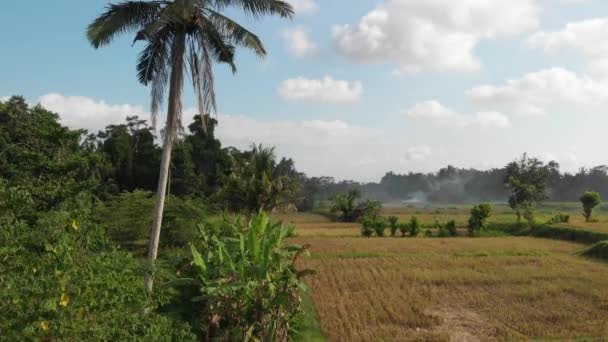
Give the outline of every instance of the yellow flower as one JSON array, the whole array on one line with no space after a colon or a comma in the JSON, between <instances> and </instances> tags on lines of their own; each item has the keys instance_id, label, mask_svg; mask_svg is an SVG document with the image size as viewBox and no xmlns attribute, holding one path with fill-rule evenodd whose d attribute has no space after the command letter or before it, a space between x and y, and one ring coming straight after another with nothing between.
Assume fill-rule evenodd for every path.
<instances>
[{"instance_id":1,"label":"yellow flower","mask_svg":"<svg viewBox=\"0 0 608 342\"><path fill-rule=\"evenodd\" d=\"M77 223L76 219L74 219L71 225L71 226L74 230L78 230L79 226L78 225L78 221Z\"/></svg>"},{"instance_id":2,"label":"yellow flower","mask_svg":"<svg viewBox=\"0 0 608 342\"><path fill-rule=\"evenodd\" d=\"M49 328L49 323L46 321L41 321L39 325L40 327L43 331L47 331Z\"/></svg>"},{"instance_id":3,"label":"yellow flower","mask_svg":"<svg viewBox=\"0 0 608 342\"><path fill-rule=\"evenodd\" d=\"M68 305L70 300L68 295L64 293L61 296L59 303L59 305L64 306L64 307Z\"/></svg>"}]
</instances>

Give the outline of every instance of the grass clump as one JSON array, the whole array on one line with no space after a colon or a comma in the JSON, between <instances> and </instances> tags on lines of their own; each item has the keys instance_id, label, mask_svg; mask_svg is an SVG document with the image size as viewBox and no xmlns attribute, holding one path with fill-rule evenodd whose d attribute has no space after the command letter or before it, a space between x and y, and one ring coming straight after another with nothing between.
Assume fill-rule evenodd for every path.
<instances>
[{"instance_id":1,"label":"grass clump","mask_svg":"<svg viewBox=\"0 0 608 342\"><path fill-rule=\"evenodd\" d=\"M608 240L604 240L596 243L591 246L583 251L581 254L583 256L600 259L607 260L608 260Z\"/></svg>"}]
</instances>

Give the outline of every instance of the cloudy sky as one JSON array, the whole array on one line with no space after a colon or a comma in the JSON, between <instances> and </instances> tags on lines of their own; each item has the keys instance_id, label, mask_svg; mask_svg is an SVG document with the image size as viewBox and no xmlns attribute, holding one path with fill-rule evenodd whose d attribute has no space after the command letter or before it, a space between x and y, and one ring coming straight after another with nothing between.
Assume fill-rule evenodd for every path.
<instances>
[{"instance_id":1,"label":"cloudy sky","mask_svg":"<svg viewBox=\"0 0 608 342\"><path fill-rule=\"evenodd\" d=\"M545 160L556 159L565 170L608 163L608 0L291 0L298 14L292 21L273 19L257 22L233 10L228 13L261 37L269 53L263 61L246 51L239 51L237 76L223 66L216 66L219 132L223 144L244 148L254 142L275 145L279 155L293 157L298 168L312 175L327 175L342 179L378 181L385 172L433 171L445 165L482 168L499 167L526 151ZM108 3L102 0L2 1L0 5L0 41L4 42L0 62L0 97L19 94L60 114L65 125L95 131L135 114L148 118L149 90L137 83L135 65L140 45L131 46L132 37L126 37L101 50L95 50L85 41L85 27ZM192 108L195 103L190 89L186 88L185 107ZM195 109L187 109L188 121Z\"/></svg>"}]
</instances>

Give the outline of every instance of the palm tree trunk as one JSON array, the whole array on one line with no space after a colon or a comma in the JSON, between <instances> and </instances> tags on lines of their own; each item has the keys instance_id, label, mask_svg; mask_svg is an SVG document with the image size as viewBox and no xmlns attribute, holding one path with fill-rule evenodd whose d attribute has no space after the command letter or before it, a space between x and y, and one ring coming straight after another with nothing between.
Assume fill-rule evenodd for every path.
<instances>
[{"instance_id":1,"label":"palm tree trunk","mask_svg":"<svg viewBox=\"0 0 608 342\"><path fill-rule=\"evenodd\" d=\"M171 159L172 145L177 125L177 120L181 112L181 92L183 85L184 51L185 49L185 32L176 33L172 54L172 66L169 90L168 108L167 121L164 133L163 149L157 191L153 222L150 233L150 238L147 261L147 271L145 277L145 286L150 292L153 287L153 278L155 262L158 252L158 248L165 201L168 181L168 176Z\"/></svg>"}]
</instances>

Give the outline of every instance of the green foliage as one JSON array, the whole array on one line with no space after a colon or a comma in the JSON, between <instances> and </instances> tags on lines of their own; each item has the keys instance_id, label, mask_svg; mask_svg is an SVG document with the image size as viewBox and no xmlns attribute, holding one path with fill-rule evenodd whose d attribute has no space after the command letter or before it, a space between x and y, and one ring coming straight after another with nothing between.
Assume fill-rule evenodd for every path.
<instances>
[{"instance_id":1,"label":"green foliage","mask_svg":"<svg viewBox=\"0 0 608 342\"><path fill-rule=\"evenodd\" d=\"M345 193L338 193L333 199L333 204L331 208L332 213L340 212L340 220L344 222L356 222L366 217L374 219L379 218L382 207L381 203L379 201L365 200L361 200L361 192L357 189L352 189Z\"/></svg>"},{"instance_id":2,"label":"green foliage","mask_svg":"<svg viewBox=\"0 0 608 342\"><path fill-rule=\"evenodd\" d=\"M370 237L374 234L374 230L373 221L364 219L362 223L361 234L364 237Z\"/></svg>"},{"instance_id":3,"label":"green foliage","mask_svg":"<svg viewBox=\"0 0 608 342\"><path fill-rule=\"evenodd\" d=\"M403 223L399 224L399 229L402 235L404 238L409 231L409 225L406 223Z\"/></svg>"},{"instance_id":4,"label":"green foliage","mask_svg":"<svg viewBox=\"0 0 608 342\"><path fill-rule=\"evenodd\" d=\"M445 230L446 230L449 236L453 237L457 236L457 227L456 222L455 220L451 220L447 222L445 226Z\"/></svg>"},{"instance_id":5,"label":"green foliage","mask_svg":"<svg viewBox=\"0 0 608 342\"><path fill-rule=\"evenodd\" d=\"M493 208L490 204L484 203L473 207L470 212L469 225L468 224L469 235L474 236L479 236L482 231L488 229L488 218L492 215Z\"/></svg>"},{"instance_id":6,"label":"green foliage","mask_svg":"<svg viewBox=\"0 0 608 342\"><path fill-rule=\"evenodd\" d=\"M140 262L127 253L117 251L105 235L105 229L91 221L91 196L86 193L78 194L57 205L53 210L39 213L33 223L18 219L19 213L10 208L23 205L31 194L26 190L19 190L14 202L2 195L16 191L3 184L0 188L0 198L4 199L0 205L0 260L9 261L0 263L0 326L3 339L14 341L28 340L69 341L98 340L151 340L156 339L193 341L194 337L187 325L156 313L155 306L160 297L150 297L143 285L143 268ZM148 315L142 317L141 312L145 306L152 309Z\"/></svg>"},{"instance_id":7,"label":"green foliage","mask_svg":"<svg viewBox=\"0 0 608 342\"><path fill-rule=\"evenodd\" d=\"M386 222L381 217L374 219L374 224L373 226L375 234L379 237L383 237L385 236Z\"/></svg>"},{"instance_id":8,"label":"green foliage","mask_svg":"<svg viewBox=\"0 0 608 342\"><path fill-rule=\"evenodd\" d=\"M569 223L570 217L570 215L561 213L558 213L549 220L548 219L548 224L554 224Z\"/></svg>"},{"instance_id":9,"label":"green foliage","mask_svg":"<svg viewBox=\"0 0 608 342\"><path fill-rule=\"evenodd\" d=\"M385 237L385 230L387 226L386 223L382 217L378 215L377 216L373 215L365 215L362 220L362 228L361 232L363 237L371 237L375 233L379 237Z\"/></svg>"},{"instance_id":10,"label":"green foliage","mask_svg":"<svg viewBox=\"0 0 608 342\"><path fill-rule=\"evenodd\" d=\"M221 227L200 226L199 239L191 246L192 258L191 278L185 278L169 283L177 287L189 287L195 289L197 293L189 300L196 303L195 321L199 322L202 335L208 340L237 341L255 340L266 341L286 341L295 331L298 316L302 311L300 291L305 288L300 278L313 272L309 270L297 270L294 264L300 255L308 248L296 245L285 246L285 239L293 234L294 227L271 223L265 213L260 213L245 225L242 218L227 219Z\"/></svg>"},{"instance_id":11,"label":"green foliage","mask_svg":"<svg viewBox=\"0 0 608 342\"><path fill-rule=\"evenodd\" d=\"M433 230L427 229L425 231L425 237L433 237L435 236L433 232L431 231Z\"/></svg>"},{"instance_id":12,"label":"green foliage","mask_svg":"<svg viewBox=\"0 0 608 342\"><path fill-rule=\"evenodd\" d=\"M85 132L81 130L71 130L59 124L57 114L50 112L39 106L30 108L22 97L14 96L4 103L0 101L0 177L16 189L27 189L33 201L29 217L22 217L30 222L34 221L38 213L56 208L59 204L81 192L94 190L98 185L100 176L107 165L100 156L85 149L80 144Z\"/></svg>"},{"instance_id":13,"label":"green foliage","mask_svg":"<svg viewBox=\"0 0 608 342\"><path fill-rule=\"evenodd\" d=\"M597 192L586 191L579 199L582 204L583 208L583 215L588 223L591 219L592 213L594 208L601 204L601 198L599 193Z\"/></svg>"},{"instance_id":14,"label":"green foliage","mask_svg":"<svg viewBox=\"0 0 608 342\"><path fill-rule=\"evenodd\" d=\"M254 145L251 151L242 153L235 152L232 173L223 180L223 187L216 197L224 207L232 211L254 213L260 211L270 211L276 209L286 209L297 202L296 194L299 186L295 180L287 175L286 170L276 163L274 148L268 148L261 145L257 146Z\"/></svg>"},{"instance_id":15,"label":"green foliage","mask_svg":"<svg viewBox=\"0 0 608 342\"><path fill-rule=\"evenodd\" d=\"M152 214L155 203L154 193L143 191L136 191L131 193L125 192L111 198L107 201L96 206L94 212L94 216L96 221L105 225L108 229L109 236L124 248L133 252L144 253L152 220ZM162 247L175 247L184 246L191 241L199 223L205 216L205 205L200 200L168 196L166 200L160 239Z\"/></svg>"},{"instance_id":16,"label":"green foliage","mask_svg":"<svg viewBox=\"0 0 608 342\"><path fill-rule=\"evenodd\" d=\"M582 252L581 255L585 256L599 259L608 260L608 241L600 241L589 247Z\"/></svg>"},{"instance_id":17,"label":"green foliage","mask_svg":"<svg viewBox=\"0 0 608 342\"><path fill-rule=\"evenodd\" d=\"M399 227L399 218L396 216L389 216L388 219L390 229L391 233L391 236L394 237L396 236L396 233Z\"/></svg>"},{"instance_id":18,"label":"green foliage","mask_svg":"<svg viewBox=\"0 0 608 342\"><path fill-rule=\"evenodd\" d=\"M421 228L421 226L417 216L412 216L409 223L409 232L411 237L415 237L419 235Z\"/></svg>"},{"instance_id":19,"label":"green foliage","mask_svg":"<svg viewBox=\"0 0 608 342\"><path fill-rule=\"evenodd\" d=\"M535 158L529 158L525 153L520 160L510 163L506 168L506 173L505 182L511 194L509 198L509 205L516 213L519 224L523 215L530 225L534 225L534 206L547 198L546 191L547 180L551 177L559 177L558 164L555 162L550 162L546 164Z\"/></svg>"}]
</instances>

